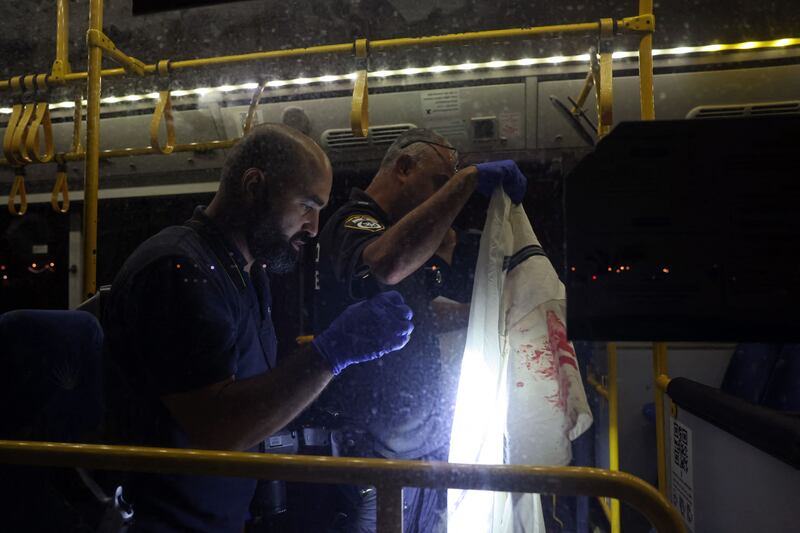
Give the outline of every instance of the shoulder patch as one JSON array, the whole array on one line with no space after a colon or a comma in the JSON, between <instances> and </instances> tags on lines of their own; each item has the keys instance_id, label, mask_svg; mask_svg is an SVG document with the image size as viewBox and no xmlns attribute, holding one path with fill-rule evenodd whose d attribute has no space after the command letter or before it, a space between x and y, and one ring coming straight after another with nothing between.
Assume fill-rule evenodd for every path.
<instances>
[{"instance_id":1,"label":"shoulder patch","mask_svg":"<svg viewBox=\"0 0 800 533\"><path fill-rule=\"evenodd\" d=\"M367 214L355 214L347 217L344 223L345 228L371 232L376 232L385 230L385 226L372 216Z\"/></svg>"}]
</instances>

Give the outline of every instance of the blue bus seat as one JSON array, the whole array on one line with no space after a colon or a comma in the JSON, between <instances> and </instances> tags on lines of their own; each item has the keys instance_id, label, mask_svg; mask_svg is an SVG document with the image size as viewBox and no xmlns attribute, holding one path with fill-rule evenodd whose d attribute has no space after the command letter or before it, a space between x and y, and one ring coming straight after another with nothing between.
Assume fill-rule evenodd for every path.
<instances>
[{"instance_id":1,"label":"blue bus seat","mask_svg":"<svg viewBox=\"0 0 800 533\"><path fill-rule=\"evenodd\" d=\"M14 310L0 316L0 439L69 442L99 442L103 414L101 364L102 329L94 315L82 311ZM0 465L0 531L73 532L95 531L104 506L89 492L76 469Z\"/></svg>"}]
</instances>

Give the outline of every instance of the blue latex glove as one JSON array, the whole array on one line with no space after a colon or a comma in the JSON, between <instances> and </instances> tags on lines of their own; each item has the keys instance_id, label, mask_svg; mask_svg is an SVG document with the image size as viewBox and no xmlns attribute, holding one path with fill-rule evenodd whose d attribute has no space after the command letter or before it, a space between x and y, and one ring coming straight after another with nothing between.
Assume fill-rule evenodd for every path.
<instances>
[{"instance_id":1,"label":"blue latex glove","mask_svg":"<svg viewBox=\"0 0 800 533\"><path fill-rule=\"evenodd\" d=\"M491 197L495 188L501 184L508 195L514 204L519 204L523 200L527 186L527 180L514 161L510 160L497 161L484 163L475 165L478 171L478 182L477 191L486 196Z\"/></svg>"},{"instance_id":2,"label":"blue latex glove","mask_svg":"<svg viewBox=\"0 0 800 533\"><path fill-rule=\"evenodd\" d=\"M413 329L412 318L414 313L404 302L403 297L396 291L381 292L370 299L359 302L348 307L332 322L330 326L313 340L313 344L322 357L330 364L334 375L338 375L346 366L375 359L393 351L399 350L406 345Z\"/></svg>"}]
</instances>

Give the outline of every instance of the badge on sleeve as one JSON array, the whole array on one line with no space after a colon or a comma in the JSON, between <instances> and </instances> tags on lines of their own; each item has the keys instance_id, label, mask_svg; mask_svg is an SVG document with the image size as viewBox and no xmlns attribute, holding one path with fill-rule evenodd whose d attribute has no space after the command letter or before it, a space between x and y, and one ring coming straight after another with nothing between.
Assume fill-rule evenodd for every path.
<instances>
[{"instance_id":1,"label":"badge on sleeve","mask_svg":"<svg viewBox=\"0 0 800 533\"><path fill-rule=\"evenodd\" d=\"M344 224L345 228L371 232L377 232L385 230L385 226L382 224L372 216L367 214L355 214L347 217Z\"/></svg>"}]
</instances>

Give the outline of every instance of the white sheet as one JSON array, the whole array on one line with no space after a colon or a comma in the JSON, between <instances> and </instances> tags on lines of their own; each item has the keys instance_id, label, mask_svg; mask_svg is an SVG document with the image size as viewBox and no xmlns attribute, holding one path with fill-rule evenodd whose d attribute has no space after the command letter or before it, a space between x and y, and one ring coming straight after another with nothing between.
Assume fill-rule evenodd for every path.
<instances>
[{"instance_id":1,"label":"white sheet","mask_svg":"<svg viewBox=\"0 0 800 533\"><path fill-rule=\"evenodd\" d=\"M492 197L481 242L451 440L450 462L478 464L504 464L565 465L571 461L571 442L591 425L592 418L578 370L574 349L565 336L565 290L548 259L543 254L523 207L512 205L507 195L499 188ZM455 533L532 533L545 532L539 495L532 495L450 490L448 496L448 531ZM512 268L507 273L503 264L510 261Z\"/></svg>"}]
</instances>

